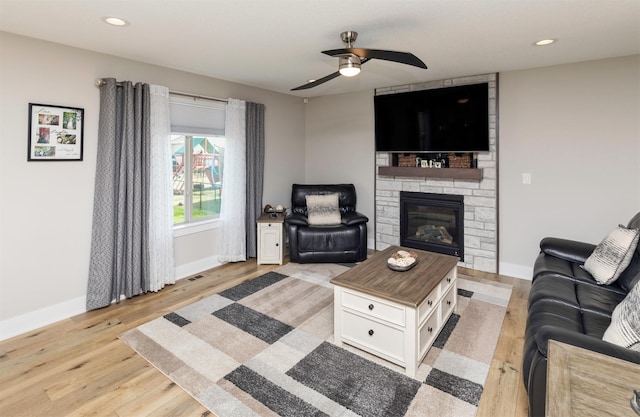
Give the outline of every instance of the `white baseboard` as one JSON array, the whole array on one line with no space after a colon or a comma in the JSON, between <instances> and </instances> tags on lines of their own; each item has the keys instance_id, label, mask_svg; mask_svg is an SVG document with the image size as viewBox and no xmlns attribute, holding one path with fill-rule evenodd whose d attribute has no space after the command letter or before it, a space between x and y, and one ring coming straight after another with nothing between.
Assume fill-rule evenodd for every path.
<instances>
[{"instance_id":1,"label":"white baseboard","mask_svg":"<svg viewBox=\"0 0 640 417\"><path fill-rule=\"evenodd\" d=\"M86 310L86 296L82 296L58 304L40 309L18 316L8 319L0 321L0 340L4 340L27 332L85 312Z\"/></svg>"},{"instance_id":2,"label":"white baseboard","mask_svg":"<svg viewBox=\"0 0 640 417\"><path fill-rule=\"evenodd\" d=\"M533 275L533 266L528 266L509 263L503 262L499 262L499 274L523 279L527 280L531 280Z\"/></svg>"},{"instance_id":3,"label":"white baseboard","mask_svg":"<svg viewBox=\"0 0 640 417\"><path fill-rule=\"evenodd\" d=\"M212 268L222 264L218 261L218 255L214 255L214 256L203 258L193 262L177 266L176 266L175 271L175 275L176 281Z\"/></svg>"},{"instance_id":4,"label":"white baseboard","mask_svg":"<svg viewBox=\"0 0 640 417\"><path fill-rule=\"evenodd\" d=\"M0 340L4 340L77 315L86 312L86 295L79 297L54 305L8 319L4 320L0 320ZM217 266L221 265L216 255L186 264L175 267L175 279L179 280Z\"/></svg>"}]
</instances>

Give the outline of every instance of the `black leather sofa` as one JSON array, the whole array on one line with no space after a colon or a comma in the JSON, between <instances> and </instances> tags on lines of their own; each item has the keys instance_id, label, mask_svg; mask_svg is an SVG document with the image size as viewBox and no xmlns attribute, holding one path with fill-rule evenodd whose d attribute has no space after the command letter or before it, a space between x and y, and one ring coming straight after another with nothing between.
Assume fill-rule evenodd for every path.
<instances>
[{"instance_id":1,"label":"black leather sofa","mask_svg":"<svg viewBox=\"0 0 640 417\"><path fill-rule=\"evenodd\" d=\"M356 211L356 192L354 184L314 185L293 184L292 188L291 207L291 214L286 217L285 221L288 228L290 261L298 263L329 262L357 262L365 260L367 256L367 217ZM306 195L324 195L338 193L338 201L341 220L340 224L327 226L309 225L307 216Z\"/></svg>"},{"instance_id":2,"label":"black leather sofa","mask_svg":"<svg viewBox=\"0 0 640 417\"><path fill-rule=\"evenodd\" d=\"M602 337L610 323L613 310L625 297L628 292L640 281L640 244L636 250L630 264L615 282L609 285L599 285L595 280L582 266L597 245L557 238L544 238L540 244L541 251L535 262L532 284L528 302L528 312L525 335L522 372L529 399L529 416L545 416L547 365L547 346L550 339L556 340L635 363L640 363L640 352L635 351L603 341ZM640 212L628 224L628 228L640 228Z\"/></svg>"}]
</instances>

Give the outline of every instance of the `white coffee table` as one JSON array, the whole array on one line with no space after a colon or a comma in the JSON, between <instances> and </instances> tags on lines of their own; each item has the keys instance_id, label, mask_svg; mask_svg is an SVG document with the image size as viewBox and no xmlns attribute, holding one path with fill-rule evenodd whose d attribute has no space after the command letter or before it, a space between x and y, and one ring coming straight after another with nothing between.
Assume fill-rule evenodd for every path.
<instances>
[{"instance_id":1,"label":"white coffee table","mask_svg":"<svg viewBox=\"0 0 640 417\"><path fill-rule=\"evenodd\" d=\"M363 262L331 280L334 285L334 335L336 343L346 343L404 367L408 376L415 377L418 366L451 315L455 311L457 296L457 257L394 246L375 254ZM401 249L415 251L418 255L418 263L410 270L403 272L393 271L387 267L387 259L395 252Z\"/></svg>"}]
</instances>

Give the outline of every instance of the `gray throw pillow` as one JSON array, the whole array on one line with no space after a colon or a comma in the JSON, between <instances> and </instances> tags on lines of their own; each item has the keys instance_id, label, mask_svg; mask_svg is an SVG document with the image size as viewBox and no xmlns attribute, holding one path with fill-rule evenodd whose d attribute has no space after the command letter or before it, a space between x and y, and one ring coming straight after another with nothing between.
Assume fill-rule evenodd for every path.
<instances>
[{"instance_id":1,"label":"gray throw pillow","mask_svg":"<svg viewBox=\"0 0 640 417\"><path fill-rule=\"evenodd\" d=\"M586 261L583 268L590 273L599 284L610 284L614 282L627 267L631 261L639 240L639 229L629 229L621 225L612 231L603 239Z\"/></svg>"},{"instance_id":2,"label":"gray throw pillow","mask_svg":"<svg viewBox=\"0 0 640 417\"><path fill-rule=\"evenodd\" d=\"M341 217L339 209L338 196L337 192L332 194L318 195L306 195L307 215L309 225L337 225L341 223Z\"/></svg>"},{"instance_id":3,"label":"gray throw pillow","mask_svg":"<svg viewBox=\"0 0 640 417\"><path fill-rule=\"evenodd\" d=\"M636 284L621 303L614 309L610 326L608 327L603 336L604 341L628 348L635 351L640 351L640 284Z\"/></svg>"}]
</instances>

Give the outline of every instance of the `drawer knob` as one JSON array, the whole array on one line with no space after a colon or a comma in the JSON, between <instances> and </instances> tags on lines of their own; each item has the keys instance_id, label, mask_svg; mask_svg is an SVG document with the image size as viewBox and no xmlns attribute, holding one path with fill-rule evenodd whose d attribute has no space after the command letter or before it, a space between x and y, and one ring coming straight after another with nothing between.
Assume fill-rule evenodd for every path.
<instances>
[{"instance_id":1,"label":"drawer knob","mask_svg":"<svg viewBox=\"0 0 640 417\"><path fill-rule=\"evenodd\" d=\"M369 304L369 307L368 305L369 310L373 310L374 309L374 305L373 304Z\"/></svg>"},{"instance_id":2,"label":"drawer knob","mask_svg":"<svg viewBox=\"0 0 640 417\"><path fill-rule=\"evenodd\" d=\"M428 327L427 329L429 333L432 333L433 332L433 328L432 327Z\"/></svg>"},{"instance_id":3,"label":"drawer knob","mask_svg":"<svg viewBox=\"0 0 640 417\"><path fill-rule=\"evenodd\" d=\"M271 224L268 224L268 227L271 227Z\"/></svg>"},{"instance_id":4,"label":"drawer knob","mask_svg":"<svg viewBox=\"0 0 640 417\"><path fill-rule=\"evenodd\" d=\"M449 299L447 302L448 305L451 305L451 301Z\"/></svg>"},{"instance_id":5,"label":"drawer knob","mask_svg":"<svg viewBox=\"0 0 640 417\"><path fill-rule=\"evenodd\" d=\"M373 336L374 332L373 330L369 330L368 333L370 336Z\"/></svg>"},{"instance_id":6,"label":"drawer knob","mask_svg":"<svg viewBox=\"0 0 640 417\"><path fill-rule=\"evenodd\" d=\"M447 282L451 283L449 282L451 282L451 278L447 278Z\"/></svg>"},{"instance_id":7,"label":"drawer knob","mask_svg":"<svg viewBox=\"0 0 640 417\"><path fill-rule=\"evenodd\" d=\"M275 246L278 247L279 245L279 243L276 243Z\"/></svg>"},{"instance_id":8,"label":"drawer knob","mask_svg":"<svg viewBox=\"0 0 640 417\"><path fill-rule=\"evenodd\" d=\"M433 305L433 301L432 300L428 300L428 303L427 301L428 306L432 306Z\"/></svg>"}]
</instances>

